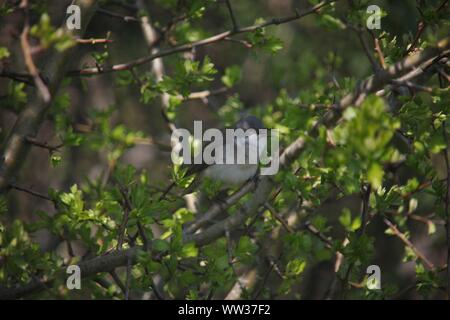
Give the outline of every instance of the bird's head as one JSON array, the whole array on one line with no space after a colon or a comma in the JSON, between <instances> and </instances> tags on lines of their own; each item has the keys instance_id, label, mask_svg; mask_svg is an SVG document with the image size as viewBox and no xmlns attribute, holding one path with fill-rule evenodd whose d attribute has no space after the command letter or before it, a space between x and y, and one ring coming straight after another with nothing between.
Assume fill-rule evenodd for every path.
<instances>
[{"instance_id":1,"label":"bird's head","mask_svg":"<svg viewBox=\"0 0 450 320\"><path fill-rule=\"evenodd\" d=\"M242 118L242 119L237 122L236 127L244 130L253 129L257 131L261 129L264 129L264 126L261 120L255 116L249 115Z\"/></svg>"}]
</instances>

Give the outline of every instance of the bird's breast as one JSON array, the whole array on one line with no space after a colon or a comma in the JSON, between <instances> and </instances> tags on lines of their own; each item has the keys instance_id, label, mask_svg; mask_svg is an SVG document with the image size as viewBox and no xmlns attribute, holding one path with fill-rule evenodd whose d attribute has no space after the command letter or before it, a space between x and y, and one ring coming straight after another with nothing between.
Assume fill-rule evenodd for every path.
<instances>
[{"instance_id":1,"label":"bird's breast","mask_svg":"<svg viewBox=\"0 0 450 320\"><path fill-rule=\"evenodd\" d=\"M251 178L256 174L259 165L253 164L216 164L210 166L206 169L204 175L214 180L218 180L226 184L231 185L241 184Z\"/></svg>"}]
</instances>

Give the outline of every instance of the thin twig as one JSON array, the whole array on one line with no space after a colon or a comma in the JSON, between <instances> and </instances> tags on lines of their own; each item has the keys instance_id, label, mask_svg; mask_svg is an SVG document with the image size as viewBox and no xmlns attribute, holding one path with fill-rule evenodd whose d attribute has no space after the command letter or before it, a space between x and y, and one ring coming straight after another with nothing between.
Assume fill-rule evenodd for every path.
<instances>
[{"instance_id":1,"label":"thin twig","mask_svg":"<svg viewBox=\"0 0 450 320\"><path fill-rule=\"evenodd\" d=\"M330 4L340 0L330 0L326 1L323 1L301 13L297 12L295 14L279 18L273 18L265 22L241 28L237 30L229 30L201 40L185 44L172 48L152 53L148 56L142 57L135 60L120 64L109 66L104 66L103 68L91 67L70 71L66 74L69 76L86 76L104 73L107 73L125 70L148 63L153 60L177 53L191 51L192 49L208 45L219 42L234 35L251 32L263 28L274 25L278 25L297 20L311 14L315 14L322 8ZM146 17L142 17L141 21L145 20Z\"/></svg>"},{"instance_id":2,"label":"thin twig","mask_svg":"<svg viewBox=\"0 0 450 320\"><path fill-rule=\"evenodd\" d=\"M111 285L108 281L100 277L96 277L95 279L94 277L94 280L97 284L103 288L108 290Z\"/></svg>"},{"instance_id":3,"label":"thin twig","mask_svg":"<svg viewBox=\"0 0 450 320\"><path fill-rule=\"evenodd\" d=\"M119 19L125 22L136 22L140 23L140 19L138 18L137 17L124 15L109 11L102 8L100 8L96 11L100 14L114 18Z\"/></svg>"},{"instance_id":4,"label":"thin twig","mask_svg":"<svg viewBox=\"0 0 450 320\"><path fill-rule=\"evenodd\" d=\"M92 44L90 45L101 44L110 43L115 42L111 39L105 39L91 38L89 39L76 39L76 42L80 44Z\"/></svg>"},{"instance_id":5,"label":"thin twig","mask_svg":"<svg viewBox=\"0 0 450 320\"><path fill-rule=\"evenodd\" d=\"M0 73L0 77L7 78L8 78L17 82L20 82L25 83L28 85L35 86L35 85L31 76L29 75L31 74L21 73L11 72L4 70L1 72Z\"/></svg>"},{"instance_id":6,"label":"thin twig","mask_svg":"<svg viewBox=\"0 0 450 320\"><path fill-rule=\"evenodd\" d=\"M362 194L362 198L361 219L361 226L358 231L358 236L362 236L364 233L368 222L368 218L369 202L371 191L371 184L367 184L363 186Z\"/></svg>"},{"instance_id":7,"label":"thin twig","mask_svg":"<svg viewBox=\"0 0 450 320\"><path fill-rule=\"evenodd\" d=\"M122 221L119 227L118 236L118 242L117 247L120 251L121 250L123 244L125 232L131 210L132 210L130 202L128 198L127 189L126 191L124 187L119 185L119 190L121 194L123 199L122 199L121 203L124 213Z\"/></svg>"},{"instance_id":8,"label":"thin twig","mask_svg":"<svg viewBox=\"0 0 450 320\"><path fill-rule=\"evenodd\" d=\"M425 19L423 19L418 22L417 26L417 30L414 38L412 42L404 53L405 56L412 52L416 47L419 41L419 40L427 26ZM439 6L436 10L436 13L439 13L447 4L448 0L444 0ZM418 8L418 9L422 16L422 14L420 10L420 8Z\"/></svg>"},{"instance_id":9,"label":"thin twig","mask_svg":"<svg viewBox=\"0 0 450 320\"><path fill-rule=\"evenodd\" d=\"M230 0L226 0L226 3L229 13L232 23L233 30L235 31L239 29L235 18L233 10L231 5Z\"/></svg>"},{"instance_id":10,"label":"thin twig","mask_svg":"<svg viewBox=\"0 0 450 320\"><path fill-rule=\"evenodd\" d=\"M371 184L363 184L361 194L362 201L361 208L360 218L361 224L360 228L357 231L357 237L360 238L364 235L368 221L369 202L371 191ZM342 293L342 297L344 300L347 292L347 285L350 281L349 280L352 270L354 266L354 262L351 262L348 267L343 280Z\"/></svg>"},{"instance_id":11,"label":"thin twig","mask_svg":"<svg viewBox=\"0 0 450 320\"><path fill-rule=\"evenodd\" d=\"M381 69L379 65L375 60L367 44L366 43L362 34L362 29L358 28L355 27L349 24L348 23L348 27L355 32L358 38L371 65L374 72L378 72Z\"/></svg>"},{"instance_id":12,"label":"thin twig","mask_svg":"<svg viewBox=\"0 0 450 320\"><path fill-rule=\"evenodd\" d=\"M266 284L269 278L270 274L274 271L277 276L282 280L286 278L281 271L277 263L281 258L281 253L276 262L271 256L265 255L264 259L266 260L269 265L269 268L265 274L261 283L259 286L258 290L253 294L252 299L254 300L258 299L261 294L266 287Z\"/></svg>"},{"instance_id":13,"label":"thin twig","mask_svg":"<svg viewBox=\"0 0 450 320\"><path fill-rule=\"evenodd\" d=\"M64 146L64 144L50 145L49 145L45 142L41 142L31 137L27 137L25 138L27 142L35 146L46 149L51 153L58 150L59 149Z\"/></svg>"},{"instance_id":14,"label":"thin twig","mask_svg":"<svg viewBox=\"0 0 450 320\"><path fill-rule=\"evenodd\" d=\"M232 38L231 37L227 37L223 39L226 41L233 42L241 44L247 48L250 49L254 46L249 42L244 40Z\"/></svg>"},{"instance_id":15,"label":"thin twig","mask_svg":"<svg viewBox=\"0 0 450 320\"><path fill-rule=\"evenodd\" d=\"M232 244L229 230L227 228L225 231L225 236L227 243L227 248L228 264L232 270L235 277L241 290L241 291L245 291L246 289L244 285L241 282L238 275L235 267L234 266L234 262Z\"/></svg>"},{"instance_id":16,"label":"thin twig","mask_svg":"<svg viewBox=\"0 0 450 320\"><path fill-rule=\"evenodd\" d=\"M445 78L447 82L450 82L450 75L446 74L442 69L439 69L437 70L440 75Z\"/></svg>"},{"instance_id":17,"label":"thin twig","mask_svg":"<svg viewBox=\"0 0 450 320\"><path fill-rule=\"evenodd\" d=\"M49 103L51 99L51 94L47 86L42 79L40 75L39 71L34 63L31 52L31 49L28 41L28 37L30 29L29 20L29 15L28 0L22 0L20 7L24 10L25 16L25 21L22 33L20 37L22 50L24 56L25 64L27 67L30 74L33 78L35 84L41 97L45 103Z\"/></svg>"},{"instance_id":18,"label":"thin twig","mask_svg":"<svg viewBox=\"0 0 450 320\"><path fill-rule=\"evenodd\" d=\"M219 95L225 93L229 90L227 87L221 87L221 88L209 90L200 91L196 92L192 92L185 100L192 100L203 99L207 98L211 96Z\"/></svg>"},{"instance_id":19,"label":"thin twig","mask_svg":"<svg viewBox=\"0 0 450 320\"><path fill-rule=\"evenodd\" d=\"M289 225L276 211L267 201L264 205L269 211L274 218L279 221L284 228L290 233L294 233L294 230Z\"/></svg>"},{"instance_id":20,"label":"thin twig","mask_svg":"<svg viewBox=\"0 0 450 320\"><path fill-rule=\"evenodd\" d=\"M11 183L10 186L11 188L19 191L24 192L39 198L49 201L53 202L54 200L47 195L40 193L31 189L16 185L16 184Z\"/></svg>"},{"instance_id":21,"label":"thin twig","mask_svg":"<svg viewBox=\"0 0 450 320\"><path fill-rule=\"evenodd\" d=\"M389 219L383 217L383 221L389 228L393 233L396 236L407 246L412 250L419 259L423 261L426 266L431 270L434 270L434 265L424 256L406 236L398 229L396 225L392 223Z\"/></svg>"},{"instance_id":22,"label":"thin twig","mask_svg":"<svg viewBox=\"0 0 450 320\"><path fill-rule=\"evenodd\" d=\"M152 24L150 22L150 16L145 16L141 18L141 28L144 38L149 49L152 55L157 56L161 51L155 45L158 39L156 31ZM172 132L176 130L176 126L170 119L167 112L170 103L169 102L170 98L169 93L165 92L161 94L161 113L169 131ZM151 60L152 64L152 72L155 77L157 82L162 81L165 74L165 70L163 62L160 56L155 58ZM137 7L141 10L145 10L146 8L144 1L138 0L136 2Z\"/></svg>"},{"instance_id":23,"label":"thin twig","mask_svg":"<svg viewBox=\"0 0 450 320\"><path fill-rule=\"evenodd\" d=\"M372 30L368 29L367 29L368 31L371 35L373 39L374 43L374 48L377 54L381 65L383 69L386 69L387 67L384 56L379 39Z\"/></svg>"},{"instance_id":24,"label":"thin twig","mask_svg":"<svg viewBox=\"0 0 450 320\"><path fill-rule=\"evenodd\" d=\"M150 287L158 300L165 300L164 296L160 293L155 283L154 282L153 278L150 275Z\"/></svg>"},{"instance_id":25,"label":"thin twig","mask_svg":"<svg viewBox=\"0 0 450 320\"><path fill-rule=\"evenodd\" d=\"M420 85L414 83L410 81L399 81L395 80L394 79L393 84L400 86L405 86L415 91L420 91L424 92L431 93L433 92L433 88Z\"/></svg>"},{"instance_id":26,"label":"thin twig","mask_svg":"<svg viewBox=\"0 0 450 320\"><path fill-rule=\"evenodd\" d=\"M125 297L126 293L126 288L119 276L117 274L115 270L111 271L110 270L110 274L114 281L120 289L124 295Z\"/></svg>"},{"instance_id":27,"label":"thin twig","mask_svg":"<svg viewBox=\"0 0 450 320\"><path fill-rule=\"evenodd\" d=\"M331 248L333 244L331 240L324 234L314 226L312 225L310 221L307 221L300 227L303 228L316 237L324 243L326 247L330 249Z\"/></svg>"},{"instance_id":28,"label":"thin twig","mask_svg":"<svg viewBox=\"0 0 450 320\"><path fill-rule=\"evenodd\" d=\"M67 235L65 240L67 245L67 247L68 253L71 258L75 257L75 255L72 244L69 238L68 237ZM66 235L68 233L66 229L65 231Z\"/></svg>"},{"instance_id":29,"label":"thin twig","mask_svg":"<svg viewBox=\"0 0 450 320\"><path fill-rule=\"evenodd\" d=\"M338 275L338 271L339 271L341 267L343 262L344 256L341 252L337 251L334 265L333 274L333 278L328 288L325 292L324 299L327 300L331 300L335 295L338 288L338 284L340 279ZM344 247L348 244L349 240L346 237L342 243L342 247Z\"/></svg>"}]
</instances>

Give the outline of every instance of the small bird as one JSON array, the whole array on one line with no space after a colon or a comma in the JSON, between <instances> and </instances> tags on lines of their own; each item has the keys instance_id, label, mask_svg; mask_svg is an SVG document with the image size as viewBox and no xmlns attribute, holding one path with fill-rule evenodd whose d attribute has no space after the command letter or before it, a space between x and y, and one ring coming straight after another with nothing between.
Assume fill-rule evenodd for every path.
<instances>
[{"instance_id":1,"label":"small bird","mask_svg":"<svg viewBox=\"0 0 450 320\"><path fill-rule=\"evenodd\" d=\"M216 155L215 163L209 165L205 163L189 165L185 175L187 177L196 174L195 178L186 190L184 190L183 195L191 193L200 185L204 177L210 178L212 180L221 182L224 187L230 187L239 185L256 176L258 171L258 163L249 163L248 159L251 152L259 152L257 159L261 157L261 150L265 148L264 141L258 138L260 129L264 129L264 125L259 118L250 115L246 116L236 123L235 129L242 129L245 131L249 129L254 129L253 133L245 136L237 138L232 141L223 140L223 150L225 150L227 143L233 143L241 147L245 147L246 152L245 157L245 163L239 165L236 161L233 163L225 163L225 151L222 154ZM164 192L160 199L163 199L176 183L172 183ZM224 160L220 163L217 163L220 156ZM235 151L235 160L237 156Z\"/></svg>"}]
</instances>

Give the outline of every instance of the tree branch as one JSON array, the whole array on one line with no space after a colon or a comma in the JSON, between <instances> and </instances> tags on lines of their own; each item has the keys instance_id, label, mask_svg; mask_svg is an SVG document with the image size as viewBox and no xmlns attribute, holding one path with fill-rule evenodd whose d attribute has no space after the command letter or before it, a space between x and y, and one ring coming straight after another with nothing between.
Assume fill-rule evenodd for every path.
<instances>
[{"instance_id":1,"label":"tree branch","mask_svg":"<svg viewBox=\"0 0 450 320\"><path fill-rule=\"evenodd\" d=\"M386 218L383 218L383 221L389 228L393 233L396 236L407 246L411 249L418 258L423 261L426 266L431 270L434 270L435 268L432 262L429 261L414 245L403 233L398 230L397 226L392 223L391 221Z\"/></svg>"},{"instance_id":2,"label":"tree branch","mask_svg":"<svg viewBox=\"0 0 450 320\"><path fill-rule=\"evenodd\" d=\"M361 194L362 202L360 215L361 225L356 234L357 234L358 239L364 235L368 221L369 207L370 206L369 202L371 190L371 184L366 184L368 185L363 184L361 189ZM347 291L347 286L350 282L349 280L351 272L355 265L354 262L351 262L348 267L343 280L342 293L341 292L342 299L345 299ZM335 273L335 277L337 277L337 273L339 269Z\"/></svg>"},{"instance_id":3,"label":"tree branch","mask_svg":"<svg viewBox=\"0 0 450 320\"><path fill-rule=\"evenodd\" d=\"M375 60L369 48L366 43L362 34L362 29L355 27L348 23L348 27L355 32L368 59L371 65L374 72L378 72L381 68L380 67Z\"/></svg>"},{"instance_id":4,"label":"tree branch","mask_svg":"<svg viewBox=\"0 0 450 320\"><path fill-rule=\"evenodd\" d=\"M229 12L232 23L233 30L235 31L239 29L235 18L233 10L231 6L230 0L226 0L226 4Z\"/></svg>"},{"instance_id":5,"label":"tree branch","mask_svg":"<svg viewBox=\"0 0 450 320\"><path fill-rule=\"evenodd\" d=\"M28 41L28 37L30 29L29 22L29 15L28 0L22 0L20 7L24 10L25 14L25 20L24 27L22 33L20 37L22 50L24 58L25 63L37 89L39 94L45 103L48 104L51 99L51 94L47 86L42 79L40 75L39 71L34 63L32 56L31 49Z\"/></svg>"},{"instance_id":6,"label":"tree branch","mask_svg":"<svg viewBox=\"0 0 450 320\"><path fill-rule=\"evenodd\" d=\"M372 36L374 43L374 48L376 53L377 53L380 63L381 67L384 69L388 68L387 67L384 57L384 56L380 43L379 39L372 30L368 29L367 29L371 36Z\"/></svg>"},{"instance_id":7,"label":"tree branch","mask_svg":"<svg viewBox=\"0 0 450 320\"><path fill-rule=\"evenodd\" d=\"M155 30L151 24L149 16L142 16L141 19L141 29L148 47L151 52L151 54L156 56L160 51L155 45L158 40L157 34ZM173 132L176 128L175 124L170 120L167 113L167 109L169 108L169 101L170 97L168 93L164 92L161 95L161 112L164 119L170 132ZM152 71L155 76L157 82L162 81L165 73L164 65L160 56L156 58L151 60L152 64ZM136 3L137 7L141 10L146 10L145 4L143 0L137 0Z\"/></svg>"},{"instance_id":8,"label":"tree branch","mask_svg":"<svg viewBox=\"0 0 450 320\"><path fill-rule=\"evenodd\" d=\"M94 67L86 68L78 70L72 70L68 72L67 76L90 76L103 73L107 73L126 70L129 70L135 67L148 63L152 60L177 53L189 51L193 49L222 41L231 36L239 34L251 32L265 27L287 23L304 17L311 14L317 13L321 8L339 0L329 0L327 1L323 1L314 6L302 13L297 12L294 14L289 16L278 18L274 18L266 22L238 29L239 30L229 30L195 42L189 43L172 48L152 53L148 56L139 58L135 60L120 64L109 66L103 66L102 68Z\"/></svg>"},{"instance_id":9,"label":"tree branch","mask_svg":"<svg viewBox=\"0 0 450 320\"><path fill-rule=\"evenodd\" d=\"M23 192L27 193L31 195L48 201L53 202L54 200L47 195L40 193L31 189L16 185L17 184L10 184L10 188Z\"/></svg>"},{"instance_id":10,"label":"tree branch","mask_svg":"<svg viewBox=\"0 0 450 320\"><path fill-rule=\"evenodd\" d=\"M409 75L408 79L416 76L420 73L416 71L423 64L427 67L432 64L441 57L450 53L450 37L446 37L438 42L436 46L427 49L410 56L390 66L390 67L371 76L357 86L356 89L344 97L328 111L323 120L323 124L327 125L335 123L340 116L343 110L344 110L351 105L359 106L365 99L368 95L382 89L385 85L390 83L395 79L403 79L405 75Z\"/></svg>"},{"instance_id":11,"label":"tree branch","mask_svg":"<svg viewBox=\"0 0 450 320\"><path fill-rule=\"evenodd\" d=\"M184 100L192 100L203 99L207 98L211 96L219 95L225 93L229 90L227 87L221 87L221 88L209 90L207 90L195 92L190 93L189 96ZM179 97L182 98L182 96Z\"/></svg>"},{"instance_id":12,"label":"tree branch","mask_svg":"<svg viewBox=\"0 0 450 320\"><path fill-rule=\"evenodd\" d=\"M0 167L0 192L4 192L9 184L10 180L21 166L22 161L26 155L30 145L26 141L26 137L35 137L41 125L51 103L51 101L39 88L39 93L36 98L30 97L28 101L30 101L29 105L21 112L4 145L1 150ZM61 52L54 52L46 59L47 63L42 69L42 72L49 80L46 86L48 90L51 98L58 90L66 71L67 66L74 53L75 48L71 48ZM63 26L64 30L73 37L77 38L81 38L95 10L96 4L96 0L75 0L74 4L79 5L81 9L81 26L80 30L68 30L64 22ZM39 74L32 72L34 80L40 79ZM23 36L22 45L26 42ZM24 51L27 51L25 47Z\"/></svg>"},{"instance_id":13,"label":"tree branch","mask_svg":"<svg viewBox=\"0 0 450 320\"><path fill-rule=\"evenodd\" d=\"M27 142L32 145L45 149L46 149L51 153L63 147L63 145L62 143L55 145L50 145L45 142L41 142L35 139L36 138L26 137L26 142Z\"/></svg>"},{"instance_id":14,"label":"tree branch","mask_svg":"<svg viewBox=\"0 0 450 320\"><path fill-rule=\"evenodd\" d=\"M364 100L366 96L379 90L390 83L392 79L398 78L414 69L425 61L432 60L448 51L450 47L450 38L448 37L439 42L437 46L416 53L395 64L382 73L369 77L351 93L341 99L332 110L333 114L322 121L328 125L336 123L339 113L352 104L357 106ZM186 242L193 241L198 248L212 242L225 234L225 229L231 231L243 224L246 219L258 212L259 207L267 201L273 188L273 182L268 176L263 176L257 184L252 196L242 209L226 219L215 224L197 234L187 234L184 239ZM135 264L138 251L144 248L137 246L129 249L114 252L80 263L81 275L85 277L101 272L108 272L120 266L126 266L128 259ZM9 288L0 288L0 299L10 299L19 298L43 289L52 284L52 279L44 281L33 281L26 285ZM300 137L283 151L280 157L280 166L286 169L301 153L305 147L304 137ZM244 185L238 193L225 200L227 205L232 205L244 195L255 188L255 182L251 181ZM317 136L317 126L308 135Z\"/></svg>"},{"instance_id":15,"label":"tree branch","mask_svg":"<svg viewBox=\"0 0 450 320\"><path fill-rule=\"evenodd\" d=\"M419 40L427 26L427 24L424 19L423 19L418 22L417 26L417 30L414 38L412 42L405 52L404 54L405 56L412 52L416 47L419 41ZM444 9L448 2L448 0L443 0L443 1L436 10L436 13L438 13L443 9ZM418 8L420 12L420 8Z\"/></svg>"},{"instance_id":16,"label":"tree branch","mask_svg":"<svg viewBox=\"0 0 450 320\"><path fill-rule=\"evenodd\" d=\"M140 21L139 17L138 19L137 17L124 15L109 11L102 8L98 8L96 12L103 15L113 18L119 19L125 22L135 22L139 23Z\"/></svg>"},{"instance_id":17,"label":"tree branch","mask_svg":"<svg viewBox=\"0 0 450 320\"><path fill-rule=\"evenodd\" d=\"M93 38L89 38L91 39L76 39L76 42L80 44L93 44L91 45L99 44L110 43L114 42L113 40L105 38L106 39Z\"/></svg>"}]
</instances>

